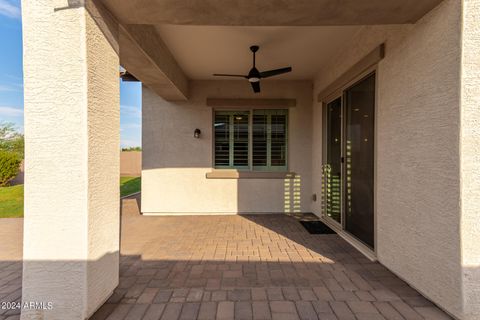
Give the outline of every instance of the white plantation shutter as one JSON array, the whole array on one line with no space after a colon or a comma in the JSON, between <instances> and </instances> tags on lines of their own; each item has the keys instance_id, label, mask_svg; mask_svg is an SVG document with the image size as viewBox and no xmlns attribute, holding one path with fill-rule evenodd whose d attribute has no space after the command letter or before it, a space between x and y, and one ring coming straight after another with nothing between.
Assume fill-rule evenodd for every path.
<instances>
[{"instance_id":1,"label":"white plantation shutter","mask_svg":"<svg viewBox=\"0 0 480 320\"><path fill-rule=\"evenodd\" d=\"M230 115L216 114L214 123L215 145L215 167L226 167L230 166Z\"/></svg>"},{"instance_id":2,"label":"white plantation shutter","mask_svg":"<svg viewBox=\"0 0 480 320\"><path fill-rule=\"evenodd\" d=\"M263 171L279 171L287 169L287 110L254 110L253 115L253 130L252 139L253 151L252 157L254 170Z\"/></svg>"},{"instance_id":3,"label":"white plantation shutter","mask_svg":"<svg viewBox=\"0 0 480 320\"><path fill-rule=\"evenodd\" d=\"M214 124L215 144L215 167L220 168L228 168L249 169L249 112L242 111L234 112L229 112L217 111L215 114Z\"/></svg>"},{"instance_id":4,"label":"white plantation shutter","mask_svg":"<svg viewBox=\"0 0 480 320\"><path fill-rule=\"evenodd\" d=\"M237 168L249 167L249 114L235 113L232 116L233 125L232 129L233 137L233 166Z\"/></svg>"},{"instance_id":5,"label":"white plantation shutter","mask_svg":"<svg viewBox=\"0 0 480 320\"><path fill-rule=\"evenodd\" d=\"M270 152L271 156L270 162L270 166L275 167L286 167L287 149L287 117L286 113L284 114L271 114L271 133L270 140L271 138Z\"/></svg>"},{"instance_id":6,"label":"white plantation shutter","mask_svg":"<svg viewBox=\"0 0 480 320\"><path fill-rule=\"evenodd\" d=\"M267 130L268 124L268 116L265 114L258 114L254 113L253 116L252 127L253 125L252 141L253 139L252 148L252 159L254 167L263 167L267 166L267 160L268 134Z\"/></svg>"},{"instance_id":7,"label":"white plantation shutter","mask_svg":"<svg viewBox=\"0 0 480 320\"><path fill-rule=\"evenodd\" d=\"M216 111L214 121L215 143L215 168L222 168L251 169L258 171L283 171L287 170L287 140L288 134L287 129L288 123L287 110L254 110L253 112L243 111ZM251 155L249 151L251 148Z\"/></svg>"}]
</instances>

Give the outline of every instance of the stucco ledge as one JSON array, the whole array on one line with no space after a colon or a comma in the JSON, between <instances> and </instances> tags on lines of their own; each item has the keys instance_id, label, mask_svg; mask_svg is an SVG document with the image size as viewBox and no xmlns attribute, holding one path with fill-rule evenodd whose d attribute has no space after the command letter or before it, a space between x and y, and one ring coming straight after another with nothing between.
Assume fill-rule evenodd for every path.
<instances>
[{"instance_id":1,"label":"stucco ledge","mask_svg":"<svg viewBox=\"0 0 480 320\"><path fill-rule=\"evenodd\" d=\"M225 169L220 169L218 170L214 170L206 173L206 178L209 179L290 179L295 177L297 173L291 172L264 172L248 171L244 171Z\"/></svg>"}]
</instances>

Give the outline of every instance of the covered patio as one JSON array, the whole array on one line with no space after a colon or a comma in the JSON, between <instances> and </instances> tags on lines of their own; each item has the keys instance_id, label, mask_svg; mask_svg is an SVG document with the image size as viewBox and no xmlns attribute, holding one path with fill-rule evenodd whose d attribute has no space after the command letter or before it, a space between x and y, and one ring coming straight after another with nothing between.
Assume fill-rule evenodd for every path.
<instances>
[{"instance_id":1,"label":"covered patio","mask_svg":"<svg viewBox=\"0 0 480 320\"><path fill-rule=\"evenodd\" d=\"M22 301L40 308L22 308L22 320L103 318L196 317L241 318L440 319L449 316L464 320L480 320L480 110L480 27L480 0L237 0L22 0L25 131L25 209L23 229ZM122 216L118 185L120 149L119 80L142 82L142 170L141 203L125 201ZM338 235L309 235L294 217L306 214L329 225ZM7 281L3 290L18 289L17 264L5 265ZM19 299L19 291L12 291L10 297Z\"/></svg>"}]
</instances>

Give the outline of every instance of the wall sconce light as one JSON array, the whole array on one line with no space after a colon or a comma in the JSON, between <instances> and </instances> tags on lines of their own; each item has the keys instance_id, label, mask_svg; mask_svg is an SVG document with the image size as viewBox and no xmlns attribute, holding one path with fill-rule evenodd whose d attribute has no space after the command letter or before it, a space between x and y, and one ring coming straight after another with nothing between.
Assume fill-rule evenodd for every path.
<instances>
[{"instance_id":1,"label":"wall sconce light","mask_svg":"<svg viewBox=\"0 0 480 320\"><path fill-rule=\"evenodd\" d=\"M201 132L201 130L197 128L197 129L194 130L194 138L198 138L196 139L200 138Z\"/></svg>"}]
</instances>

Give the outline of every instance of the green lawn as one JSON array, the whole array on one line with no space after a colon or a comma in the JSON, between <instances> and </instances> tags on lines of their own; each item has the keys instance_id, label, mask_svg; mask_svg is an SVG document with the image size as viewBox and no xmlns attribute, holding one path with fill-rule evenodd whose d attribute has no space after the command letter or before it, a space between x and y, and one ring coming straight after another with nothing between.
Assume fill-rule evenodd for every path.
<instances>
[{"instance_id":1,"label":"green lawn","mask_svg":"<svg viewBox=\"0 0 480 320\"><path fill-rule=\"evenodd\" d=\"M120 193L121 197L138 192L141 190L141 178L139 177L121 177L120 180Z\"/></svg>"},{"instance_id":2,"label":"green lawn","mask_svg":"<svg viewBox=\"0 0 480 320\"><path fill-rule=\"evenodd\" d=\"M23 202L24 190L23 185L15 185L17 186L5 187L0 187L0 218L17 217L23 217Z\"/></svg>"},{"instance_id":3,"label":"green lawn","mask_svg":"<svg viewBox=\"0 0 480 320\"><path fill-rule=\"evenodd\" d=\"M16 186L4 187L0 187L0 218L17 217L23 217L23 207L24 185L17 185ZM122 197L130 194L135 193L140 191L141 183L141 177L120 177L120 193Z\"/></svg>"}]
</instances>

